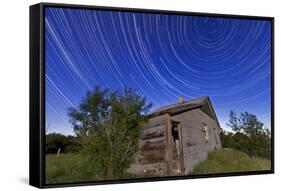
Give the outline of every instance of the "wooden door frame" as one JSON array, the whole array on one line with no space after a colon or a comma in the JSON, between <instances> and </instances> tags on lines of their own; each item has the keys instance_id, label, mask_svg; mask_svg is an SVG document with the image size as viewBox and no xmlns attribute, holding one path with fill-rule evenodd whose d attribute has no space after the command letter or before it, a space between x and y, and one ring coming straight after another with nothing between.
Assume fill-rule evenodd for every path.
<instances>
[{"instance_id":1,"label":"wooden door frame","mask_svg":"<svg viewBox=\"0 0 281 191\"><path fill-rule=\"evenodd\" d=\"M172 175L172 145L171 128L172 124L171 126L171 116L169 114L165 114L166 128L166 153L167 169L167 173L168 175Z\"/></svg>"},{"instance_id":2,"label":"wooden door frame","mask_svg":"<svg viewBox=\"0 0 281 191\"><path fill-rule=\"evenodd\" d=\"M182 129L181 122L179 122L178 129L179 142L180 156L181 172L182 176L183 175L185 174L184 170L185 172L184 163L183 149L182 136Z\"/></svg>"}]
</instances>

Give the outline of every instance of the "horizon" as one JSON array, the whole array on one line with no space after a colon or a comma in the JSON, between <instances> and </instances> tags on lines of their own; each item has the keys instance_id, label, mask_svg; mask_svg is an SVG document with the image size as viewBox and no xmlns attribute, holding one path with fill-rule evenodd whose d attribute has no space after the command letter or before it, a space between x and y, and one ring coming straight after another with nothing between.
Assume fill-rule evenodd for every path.
<instances>
[{"instance_id":1,"label":"horizon","mask_svg":"<svg viewBox=\"0 0 281 191\"><path fill-rule=\"evenodd\" d=\"M267 128L271 129L271 22L262 20L252 20L232 18L216 18L204 16L187 16L110 11L60 8L45 8L45 59L46 71L45 75L46 83L46 134L55 132L67 135L75 135L68 120L67 113L67 107L77 107L87 91L92 89L97 85L122 92L125 86L131 87L153 104L150 112L162 106L177 103L178 96L184 96L186 101L196 97L209 96L221 126L225 130L231 130L225 125L228 121L230 109L238 113L247 111L254 114L264 123Z\"/></svg>"}]
</instances>

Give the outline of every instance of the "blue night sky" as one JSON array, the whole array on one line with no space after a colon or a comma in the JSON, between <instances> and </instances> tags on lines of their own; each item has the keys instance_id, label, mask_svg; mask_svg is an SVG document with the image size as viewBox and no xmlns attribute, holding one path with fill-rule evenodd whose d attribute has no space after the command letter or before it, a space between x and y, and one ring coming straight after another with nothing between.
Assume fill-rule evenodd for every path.
<instances>
[{"instance_id":1,"label":"blue night sky","mask_svg":"<svg viewBox=\"0 0 281 191\"><path fill-rule=\"evenodd\" d=\"M77 107L87 91L98 85L122 92L125 86L133 87L139 94L146 96L148 101L154 103L151 111L161 106L177 102L179 96L184 96L186 100L203 96L209 96L215 109L222 128L229 130L226 126L229 116L229 111L233 110L238 113L246 111L253 113L270 129L271 77L271 25L270 21L189 16L154 14L132 13L113 11L103 11L61 8L46 8L45 13L46 97L46 127L47 133L54 132L68 134L73 134L67 115L67 107Z\"/></svg>"}]
</instances>

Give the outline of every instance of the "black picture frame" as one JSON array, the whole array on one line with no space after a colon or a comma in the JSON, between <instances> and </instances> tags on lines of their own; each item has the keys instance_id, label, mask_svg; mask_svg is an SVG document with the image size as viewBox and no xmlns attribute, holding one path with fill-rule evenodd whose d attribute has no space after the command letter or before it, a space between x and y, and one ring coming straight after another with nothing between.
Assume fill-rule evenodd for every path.
<instances>
[{"instance_id":1,"label":"black picture frame","mask_svg":"<svg viewBox=\"0 0 281 191\"><path fill-rule=\"evenodd\" d=\"M141 9L114 7L93 6L83 5L62 4L48 3L40 3L35 5L30 6L30 68L30 95L29 99L30 105L30 130L29 134L30 138L29 157L29 184L39 188L47 188L73 186L95 185L104 184L126 183L139 182L158 181L186 179L218 177L237 176L248 175L269 174L274 173L274 17L268 17L253 16L241 15L220 14L208 13L201 13L177 11ZM104 10L112 11L131 12L152 13L172 15L201 16L228 18L263 20L270 21L272 26L271 43L271 69L272 67L271 76L271 146L272 150L271 155L271 170L259 171L240 172L198 175L178 176L151 178L132 179L120 180L113 180L94 182L64 183L58 184L45 184L45 153L44 151L45 135L45 57L44 22L44 11L46 7L72 8L77 9Z\"/></svg>"}]
</instances>

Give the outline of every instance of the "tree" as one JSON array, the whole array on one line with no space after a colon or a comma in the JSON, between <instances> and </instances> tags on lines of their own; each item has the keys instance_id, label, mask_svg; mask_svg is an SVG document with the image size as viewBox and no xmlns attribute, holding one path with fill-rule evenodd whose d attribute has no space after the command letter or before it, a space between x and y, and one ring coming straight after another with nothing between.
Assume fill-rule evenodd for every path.
<instances>
[{"instance_id":1,"label":"tree","mask_svg":"<svg viewBox=\"0 0 281 191\"><path fill-rule=\"evenodd\" d=\"M228 133L224 132L220 135L222 135L222 142L224 147L228 147L243 151L252 156L257 156L265 158L270 159L271 155L271 134L269 129L265 128L263 122L259 121L256 115L246 112L242 113L238 116L234 111L230 111L230 119L228 125L235 133Z\"/></svg>"},{"instance_id":2,"label":"tree","mask_svg":"<svg viewBox=\"0 0 281 191\"><path fill-rule=\"evenodd\" d=\"M98 87L97 86L94 90L87 92L86 96L82 101L78 108L69 108L68 114L74 130L82 145L82 153L85 157L84 166L84 172L98 179L108 179L117 178L123 175L134 159L135 154L138 149L138 142L142 126L148 119L145 115L148 111L152 104L146 104L146 99L140 96L130 88L125 88L123 95L116 91L112 91Z\"/></svg>"}]
</instances>

